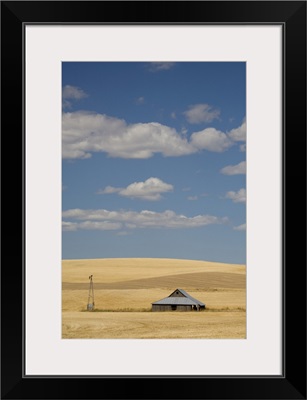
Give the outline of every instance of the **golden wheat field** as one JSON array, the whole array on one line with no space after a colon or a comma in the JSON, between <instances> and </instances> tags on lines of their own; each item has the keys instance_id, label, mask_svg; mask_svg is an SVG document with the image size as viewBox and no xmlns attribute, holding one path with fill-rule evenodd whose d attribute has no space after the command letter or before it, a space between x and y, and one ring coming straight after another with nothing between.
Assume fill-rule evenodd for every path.
<instances>
[{"instance_id":1,"label":"golden wheat field","mask_svg":"<svg viewBox=\"0 0 307 400\"><path fill-rule=\"evenodd\" d=\"M243 265L189 260L130 258L128 259L112 259L62 260L62 338L67 339L71 338L138 339L160 338L164 339L179 338L213 338L246 338L246 267ZM183 289L197 299L206 304L206 310L199 312L151 312L151 303L168 296L177 288ZM95 303L95 311L90 312L86 311L89 288L89 275L93 275Z\"/></svg>"}]
</instances>

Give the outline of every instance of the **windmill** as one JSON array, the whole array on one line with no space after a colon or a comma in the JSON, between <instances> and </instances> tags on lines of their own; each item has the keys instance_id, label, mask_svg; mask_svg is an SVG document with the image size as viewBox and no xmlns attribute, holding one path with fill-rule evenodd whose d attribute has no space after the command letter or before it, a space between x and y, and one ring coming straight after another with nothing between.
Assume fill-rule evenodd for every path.
<instances>
[{"instance_id":1,"label":"windmill","mask_svg":"<svg viewBox=\"0 0 307 400\"><path fill-rule=\"evenodd\" d=\"M93 275L90 275L89 278L90 282L89 289L88 299L87 310L89 311L93 311L94 309L94 296L93 279Z\"/></svg>"}]
</instances>

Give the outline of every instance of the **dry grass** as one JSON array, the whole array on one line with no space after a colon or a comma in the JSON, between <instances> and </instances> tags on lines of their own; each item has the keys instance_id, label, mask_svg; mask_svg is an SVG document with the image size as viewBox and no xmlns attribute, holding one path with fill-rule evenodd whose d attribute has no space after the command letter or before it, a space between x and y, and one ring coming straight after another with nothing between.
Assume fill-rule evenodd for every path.
<instances>
[{"instance_id":1,"label":"dry grass","mask_svg":"<svg viewBox=\"0 0 307 400\"><path fill-rule=\"evenodd\" d=\"M196 272L227 272L245 274L245 265L217 263L203 261L187 260L134 258L124 259L116 259L65 260L62 261L62 282L78 282L82 283L86 282L87 278L86 274L93 274L97 282L106 283L136 280L147 278L152 278Z\"/></svg>"},{"instance_id":2,"label":"dry grass","mask_svg":"<svg viewBox=\"0 0 307 400\"><path fill-rule=\"evenodd\" d=\"M245 330L246 320L246 291L245 286L246 274L244 265L238 265L185 260L151 259L102 259L98 260L64 260L62 267L62 317L62 338L244 338L246 334ZM207 309L201 313L185 312L173 312L151 313L151 303L167 296L178 287L187 290L190 294L206 304ZM88 278L90 274L94 275L95 302L96 308L101 312L85 312L87 301L89 282Z\"/></svg>"},{"instance_id":3,"label":"dry grass","mask_svg":"<svg viewBox=\"0 0 307 400\"><path fill-rule=\"evenodd\" d=\"M226 312L212 313L208 312L192 313L173 313L169 312L157 313L141 312L137 313L131 312L84 313L72 312L67 312L63 321L62 338L136 338L140 339L145 338L190 338L245 338L245 312Z\"/></svg>"}]
</instances>

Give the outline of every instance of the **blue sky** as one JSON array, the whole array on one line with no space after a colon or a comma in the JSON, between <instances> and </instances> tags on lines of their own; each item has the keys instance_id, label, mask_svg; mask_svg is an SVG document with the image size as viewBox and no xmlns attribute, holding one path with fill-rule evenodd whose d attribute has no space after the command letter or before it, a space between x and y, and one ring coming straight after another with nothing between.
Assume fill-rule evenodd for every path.
<instances>
[{"instance_id":1,"label":"blue sky","mask_svg":"<svg viewBox=\"0 0 307 400\"><path fill-rule=\"evenodd\" d=\"M62 98L63 102L62 127L62 253L63 259L132 257L178 258L238 263L246 263L246 155L245 151L246 133L246 78L245 63L228 62L95 62L64 62L62 66Z\"/></svg>"}]
</instances>

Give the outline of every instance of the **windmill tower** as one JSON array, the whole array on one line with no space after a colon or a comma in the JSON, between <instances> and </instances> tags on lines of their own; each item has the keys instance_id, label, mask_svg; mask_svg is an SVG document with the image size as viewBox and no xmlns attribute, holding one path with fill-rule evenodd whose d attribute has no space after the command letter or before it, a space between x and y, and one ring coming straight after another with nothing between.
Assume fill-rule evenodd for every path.
<instances>
[{"instance_id":1,"label":"windmill tower","mask_svg":"<svg viewBox=\"0 0 307 400\"><path fill-rule=\"evenodd\" d=\"M87 308L88 311L93 311L94 309L94 296L93 279L93 275L90 275L89 278L90 282L89 289L88 299Z\"/></svg>"}]
</instances>

